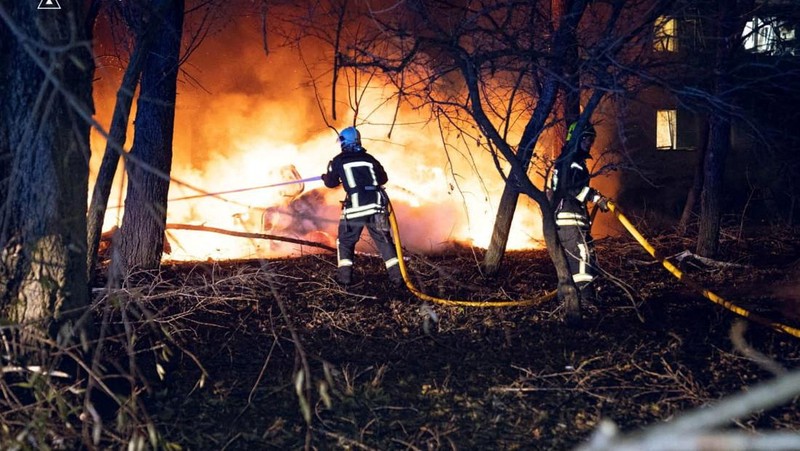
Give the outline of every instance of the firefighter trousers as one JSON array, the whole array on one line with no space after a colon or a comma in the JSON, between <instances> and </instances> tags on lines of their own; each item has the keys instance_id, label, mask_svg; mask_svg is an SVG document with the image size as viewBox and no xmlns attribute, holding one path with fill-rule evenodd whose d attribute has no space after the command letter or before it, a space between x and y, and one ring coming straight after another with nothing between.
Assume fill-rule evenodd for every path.
<instances>
[{"instance_id":1,"label":"firefighter trousers","mask_svg":"<svg viewBox=\"0 0 800 451\"><path fill-rule=\"evenodd\" d=\"M590 303L595 301L593 282L596 276L595 258L591 234L587 227L576 225L563 225L558 227L558 233L559 239L565 251L569 268L574 282L579 290L582 300Z\"/></svg>"},{"instance_id":2,"label":"firefighter trousers","mask_svg":"<svg viewBox=\"0 0 800 451\"><path fill-rule=\"evenodd\" d=\"M355 254L355 247L360 238L362 232L365 226L384 262L389 277L393 284L398 285L402 283L402 277L393 239L390 232L388 221L384 212L380 212L371 215L352 219L341 218L338 229L337 248L337 258L338 262L337 275L337 282L349 285L352 281L352 271Z\"/></svg>"}]
</instances>

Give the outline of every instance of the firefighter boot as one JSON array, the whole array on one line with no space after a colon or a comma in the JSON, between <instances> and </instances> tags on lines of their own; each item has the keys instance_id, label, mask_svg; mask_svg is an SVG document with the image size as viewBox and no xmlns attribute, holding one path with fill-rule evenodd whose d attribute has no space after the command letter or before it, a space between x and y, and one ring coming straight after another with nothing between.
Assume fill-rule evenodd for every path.
<instances>
[{"instance_id":1,"label":"firefighter boot","mask_svg":"<svg viewBox=\"0 0 800 451\"><path fill-rule=\"evenodd\" d=\"M398 288L403 287L404 283L399 265L394 265L387 269L388 274L393 288Z\"/></svg>"},{"instance_id":2,"label":"firefighter boot","mask_svg":"<svg viewBox=\"0 0 800 451\"><path fill-rule=\"evenodd\" d=\"M337 268L336 281L339 284L343 286L349 286L352 282L352 266L343 266Z\"/></svg>"},{"instance_id":3,"label":"firefighter boot","mask_svg":"<svg viewBox=\"0 0 800 451\"><path fill-rule=\"evenodd\" d=\"M583 305L589 307L596 307L597 300L596 295L594 284L590 283L582 283L578 284L579 291L581 300Z\"/></svg>"}]
</instances>

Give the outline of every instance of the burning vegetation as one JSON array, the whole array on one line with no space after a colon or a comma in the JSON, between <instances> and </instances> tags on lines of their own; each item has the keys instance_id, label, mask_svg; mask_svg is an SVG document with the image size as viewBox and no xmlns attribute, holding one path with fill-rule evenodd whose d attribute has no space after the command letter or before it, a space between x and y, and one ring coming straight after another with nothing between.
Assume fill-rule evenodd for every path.
<instances>
[{"instance_id":1,"label":"burning vegetation","mask_svg":"<svg viewBox=\"0 0 800 451\"><path fill-rule=\"evenodd\" d=\"M258 45L242 45L259 42L258 30L246 22L223 29L188 58L187 64L199 72L194 84L184 85L177 100L172 175L167 213L167 223L203 225L243 232L279 234L301 239L319 238L329 244L338 220L342 191L326 191L318 180L290 186L278 184L287 180L310 178L324 172L328 161L339 151L335 133L315 113L315 94L305 82L306 73L291 49L274 48L267 59ZM435 124L425 122L429 112L402 109L399 121L420 124L413 127L392 127L393 108L378 108L385 102L381 90L365 89L363 107L374 111L366 124L359 125L367 150L380 158L389 172L389 183L386 188L402 225L404 245L417 252L436 251L454 242L486 247L504 182L494 171L491 155L476 151L462 138L454 137L442 153L441 131ZM276 243L256 248L238 239L218 236L211 239L203 233L170 231L169 236L174 252L164 257L171 260L196 260L286 256L297 252L297 248ZM508 249L521 249L541 246L538 212L532 201L521 201ZM120 75L116 67L100 66L95 84L96 118L102 123L110 119ZM109 199L121 199L128 181L121 168ZM106 230L121 221L118 208L109 209L104 222ZM92 147L102 149L105 141L95 133ZM93 152L93 169L100 163L101 152ZM225 65L220 65L217 58L222 52L229 55ZM232 54L224 50L235 46L240 50ZM251 188L273 184L278 186L261 189ZM342 117L342 123L354 120Z\"/></svg>"}]
</instances>

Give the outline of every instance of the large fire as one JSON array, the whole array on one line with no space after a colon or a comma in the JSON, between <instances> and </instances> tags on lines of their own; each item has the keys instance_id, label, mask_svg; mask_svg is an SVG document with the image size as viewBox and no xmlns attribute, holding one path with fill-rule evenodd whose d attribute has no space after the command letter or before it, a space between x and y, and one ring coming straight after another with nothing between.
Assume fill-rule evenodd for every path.
<instances>
[{"instance_id":1,"label":"large fire","mask_svg":"<svg viewBox=\"0 0 800 451\"><path fill-rule=\"evenodd\" d=\"M206 40L183 67L195 81L179 80L174 145L174 155L168 212L168 223L193 224L238 231L273 234L333 245L344 191L327 189L318 181L255 189L261 186L314 177L324 172L330 159L339 151L334 130L325 125L314 93L308 82L307 72L295 53L276 49L265 57L256 27L234 27ZM365 148L383 163L390 177L386 188L396 212L403 246L417 252L434 251L454 241L484 247L488 244L503 183L489 155L465 141L449 142L445 153L440 131L434 124L426 124L427 111L402 111L393 129L394 105L384 104L385 95L375 84L361 100L357 122ZM186 260L289 256L302 248L278 241L254 240L206 232L167 230L172 252L164 258ZM540 247L540 215L533 201L521 198L509 240L509 249ZM97 121L108 126L121 71L99 65L95 87ZM95 133L92 143L92 170L95 175L106 142ZM112 207L124 200L124 179L120 172L109 202ZM339 106L336 128L343 128L355 122L344 104ZM118 225L122 216L120 208L110 208L103 229ZM202 196L187 185L218 195ZM130 127L127 149L132 145L134 127ZM347 98L345 89L340 89L339 98Z\"/></svg>"}]
</instances>

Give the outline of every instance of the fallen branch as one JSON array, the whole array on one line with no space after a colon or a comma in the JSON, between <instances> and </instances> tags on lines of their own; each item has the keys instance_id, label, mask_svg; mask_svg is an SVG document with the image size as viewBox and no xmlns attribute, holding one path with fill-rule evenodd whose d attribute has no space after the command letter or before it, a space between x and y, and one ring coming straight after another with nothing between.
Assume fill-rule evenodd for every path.
<instances>
[{"instance_id":1,"label":"fallen branch","mask_svg":"<svg viewBox=\"0 0 800 451\"><path fill-rule=\"evenodd\" d=\"M281 241L307 246L315 247L331 251L336 253L336 249L327 245L315 242L293 238L275 235L259 233L241 232L205 226L185 224L167 224L165 229L172 230L190 230L216 233L239 237Z\"/></svg>"},{"instance_id":2,"label":"fallen branch","mask_svg":"<svg viewBox=\"0 0 800 451\"><path fill-rule=\"evenodd\" d=\"M731 327L730 336L734 349L775 376L779 376L784 374L788 371L776 361L756 349L747 342L744 337L744 333L747 327L747 322L742 319L737 319Z\"/></svg>"},{"instance_id":3,"label":"fallen branch","mask_svg":"<svg viewBox=\"0 0 800 451\"><path fill-rule=\"evenodd\" d=\"M800 394L800 370L782 375L775 379L750 387L744 392L721 399L714 405L700 407L685 413L668 422L645 428L641 432L623 436L611 420L603 420L587 443L577 447L575 451L632 451L644 449L653 450L683 449L688 451L741 449L762 450L785 449L798 449L800 445L800 434L764 431L760 435L714 430L723 427L732 421L762 410L773 408L792 399Z\"/></svg>"},{"instance_id":4,"label":"fallen branch","mask_svg":"<svg viewBox=\"0 0 800 451\"><path fill-rule=\"evenodd\" d=\"M746 268L749 266L745 265L720 261L700 256L687 250L685 250L669 258L673 258L681 264L685 260L695 260L708 267L731 268Z\"/></svg>"}]
</instances>

